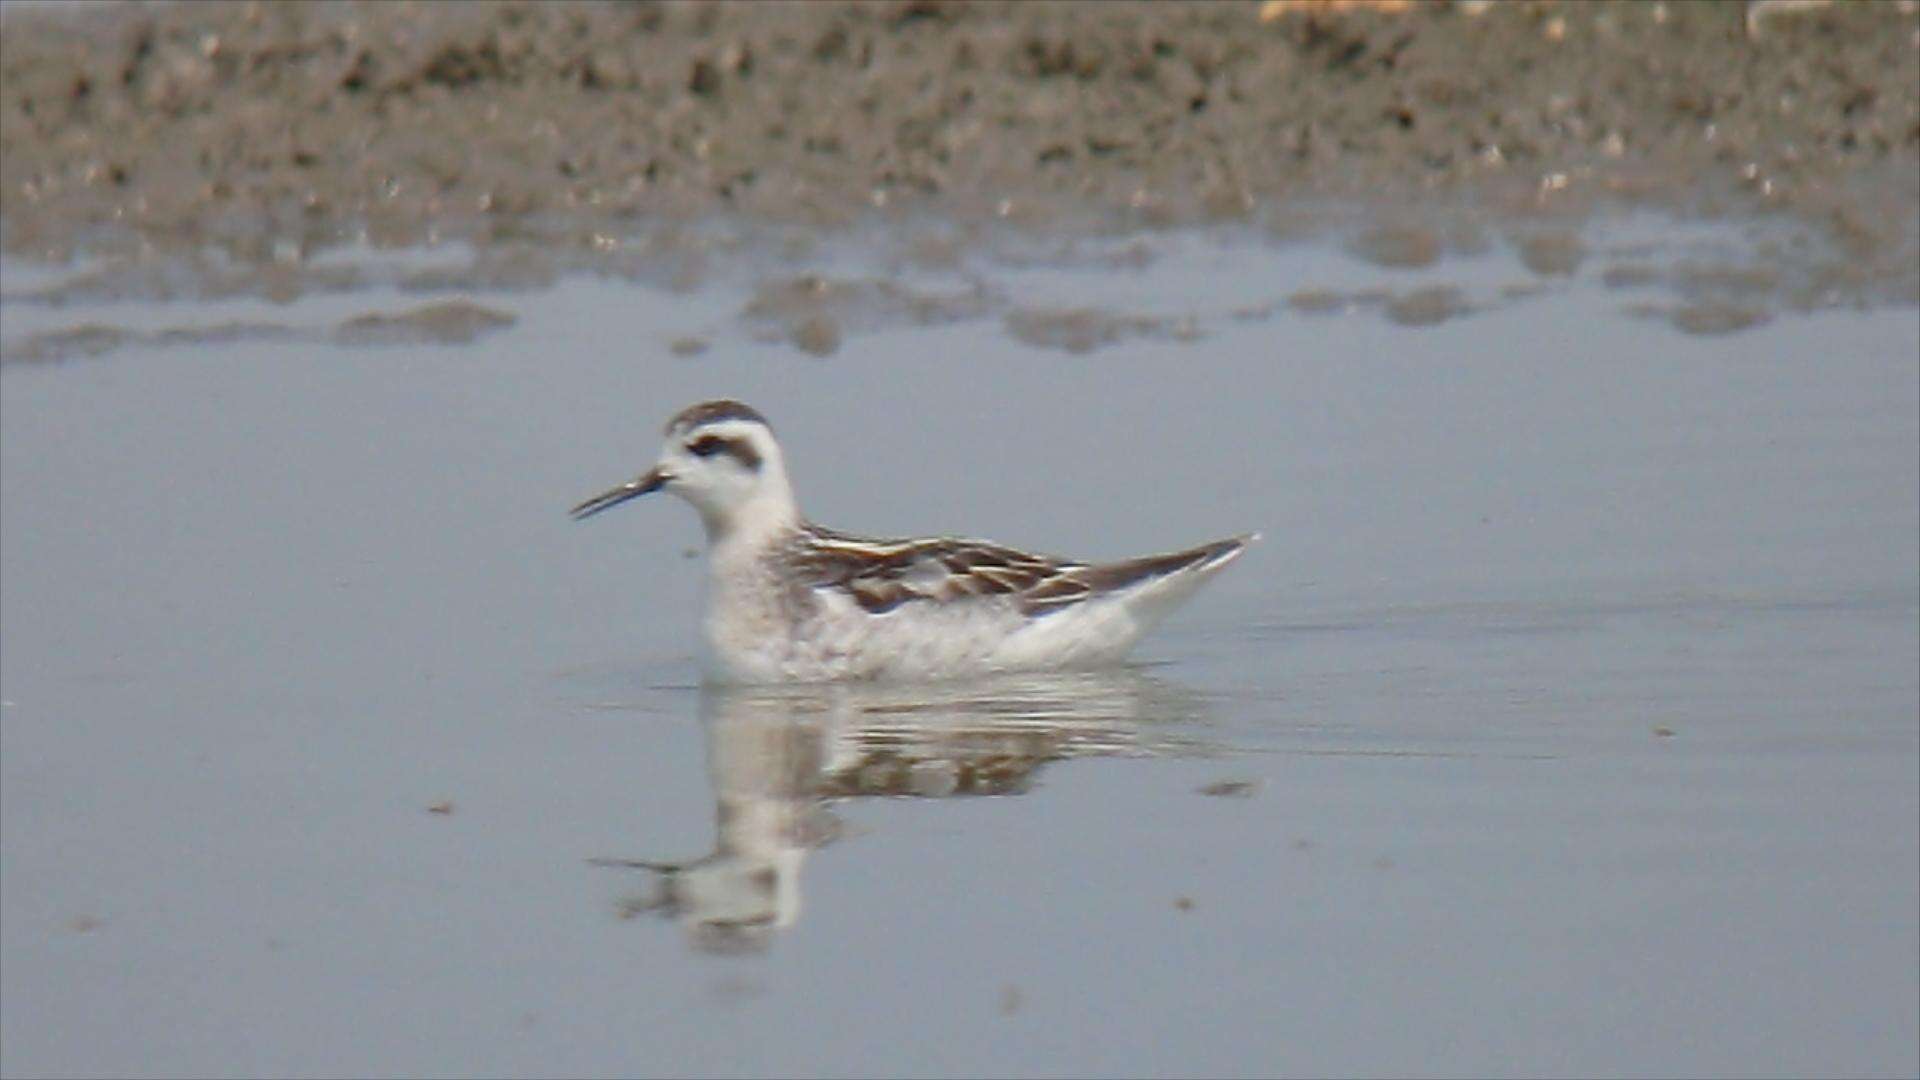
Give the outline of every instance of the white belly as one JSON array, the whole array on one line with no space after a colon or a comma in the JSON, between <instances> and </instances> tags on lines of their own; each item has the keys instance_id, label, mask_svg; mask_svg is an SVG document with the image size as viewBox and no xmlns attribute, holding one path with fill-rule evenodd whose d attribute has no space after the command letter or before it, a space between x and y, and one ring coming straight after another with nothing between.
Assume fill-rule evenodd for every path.
<instances>
[{"instance_id":1,"label":"white belly","mask_svg":"<svg viewBox=\"0 0 1920 1080\"><path fill-rule=\"evenodd\" d=\"M1009 601L980 599L956 604L909 603L876 616L839 594L818 594L814 609L797 617L775 598L748 603L734 602L712 605L706 627L716 676L728 682L804 682L849 679L934 679L1003 671L1023 671L1095 666L1118 661L1147 629L1117 603L1099 601L1035 619L1022 615Z\"/></svg>"}]
</instances>

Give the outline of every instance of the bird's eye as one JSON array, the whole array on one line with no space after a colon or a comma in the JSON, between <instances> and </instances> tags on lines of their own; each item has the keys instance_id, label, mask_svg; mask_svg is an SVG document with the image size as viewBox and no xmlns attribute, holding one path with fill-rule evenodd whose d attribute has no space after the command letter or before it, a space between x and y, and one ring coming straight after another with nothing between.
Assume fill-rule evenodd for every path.
<instances>
[{"instance_id":1,"label":"bird's eye","mask_svg":"<svg viewBox=\"0 0 1920 1080\"><path fill-rule=\"evenodd\" d=\"M725 449L726 440L718 436L708 435L700 438L687 445L688 451L699 457L709 457Z\"/></svg>"}]
</instances>

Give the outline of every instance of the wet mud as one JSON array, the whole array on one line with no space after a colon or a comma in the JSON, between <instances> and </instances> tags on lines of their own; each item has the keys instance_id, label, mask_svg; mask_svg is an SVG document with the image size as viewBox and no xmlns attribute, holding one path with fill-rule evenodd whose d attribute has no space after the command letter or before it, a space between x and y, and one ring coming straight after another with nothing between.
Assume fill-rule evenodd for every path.
<instances>
[{"instance_id":1,"label":"wet mud","mask_svg":"<svg viewBox=\"0 0 1920 1080\"><path fill-rule=\"evenodd\" d=\"M1301 193L1372 194L1468 187L1523 208L1606 196L1691 201L1706 193L1768 207L1845 214L1850 178L1920 154L1920 10L1895 0L1788 9L1731 3L1329 5L908 2L776 4L184 4L9 10L0 58L0 197L10 251L57 253L88 229L110 227L159 245L293 235L350 224L386 244L410 244L450 231L491 236L548 215L587 226L724 210L828 224L877 208L933 205L946 212L1059 217L1073 208L1155 223L1241 216Z\"/></svg>"},{"instance_id":2,"label":"wet mud","mask_svg":"<svg viewBox=\"0 0 1920 1080\"><path fill-rule=\"evenodd\" d=\"M1450 262L1505 247L1544 285L1599 264L1607 285L1685 333L1734 333L1780 309L1920 301L1920 4L1907 0L1819 5L1748 3L1024 3L888 0L870 3L108 4L6 9L0 51L0 242L11 259L79 267L54 287L5 290L7 302L57 305L137 299L295 299L385 286L423 295L537 290L584 272L684 292L702 287L740 251L793 268L760 284L739 317L751 337L821 358L873 328L991 316L1032 345L1080 353L1130 339L1193 340L1204 332L1189 314L1019 303L977 265L1048 258L1036 237L1149 236L1101 251L1114 270L1150 264L1154 229L1229 224L1281 243L1332 234L1350 255L1411 280L1353 296L1311 282L1239 317L1373 310L1404 326L1428 326L1526 293L1516 285L1493 301L1426 278ZM1707 267L1604 251L1584 225L1598 208L1791 223L1798 234ZM879 226L899 270L960 277L961 292L922 294L887 279L825 272L813 259L825 238ZM467 263L385 270L329 255L457 243L471 253ZM90 356L134 339L79 325L5 351ZM714 339L708 332L660 343L670 356L697 357ZM387 340L393 329L370 325L338 332L343 342Z\"/></svg>"}]
</instances>

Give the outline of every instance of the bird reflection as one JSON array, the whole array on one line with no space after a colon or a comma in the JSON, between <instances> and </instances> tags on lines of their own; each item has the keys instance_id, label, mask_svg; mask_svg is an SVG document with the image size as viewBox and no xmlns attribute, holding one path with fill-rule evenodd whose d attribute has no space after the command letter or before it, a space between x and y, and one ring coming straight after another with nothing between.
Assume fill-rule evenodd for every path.
<instances>
[{"instance_id":1,"label":"bird reflection","mask_svg":"<svg viewBox=\"0 0 1920 1080\"><path fill-rule=\"evenodd\" d=\"M762 950L800 915L800 869L808 852L839 839L845 832L830 803L865 797L955 798L1025 793L1047 763L1083 756L1187 755L1213 752L1213 745L1190 735L1190 725L1204 714L1199 696L1130 668L1116 671L1018 675L963 682L915 685L855 684L767 687L706 687L699 698L716 801L717 840L711 854L683 863L637 859L595 859L597 865L642 869L651 875L650 889L621 901L622 915L652 913L679 921L696 947L719 952Z\"/></svg>"}]
</instances>

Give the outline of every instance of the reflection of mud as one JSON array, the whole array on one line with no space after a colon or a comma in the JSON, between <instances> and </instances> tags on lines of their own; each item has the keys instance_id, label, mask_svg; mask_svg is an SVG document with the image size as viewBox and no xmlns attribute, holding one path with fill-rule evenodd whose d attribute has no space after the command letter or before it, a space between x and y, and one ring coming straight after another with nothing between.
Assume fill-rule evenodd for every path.
<instances>
[{"instance_id":1,"label":"reflection of mud","mask_svg":"<svg viewBox=\"0 0 1920 1080\"><path fill-rule=\"evenodd\" d=\"M334 341L351 345L400 345L430 343L466 344L484 334L505 328L515 322L514 316L465 301L448 301L428 304L400 313L372 313L345 320L334 332Z\"/></svg>"},{"instance_id":2,"label":"reflection of mud","mask_svg":"<svg viewBox=\"0 0 1920 1080\"><path fill-rule=\"evenodd\" d=\"M1521 260L1528 269L1541 276L1561 276L1573 274L1582 263L1586 254L1585 247L1578 233L1564 228L1529 233L1520 239L1517 246Z\"/></svg>"},{"instance_id":3,"label":"reflection of mud","mask_svg":"<svg viewBox=\"0 0 1920 1080\"><path fill-rule=\"evenodd\" d=\"M1387 316L1394 322L1406 326L1433 325L1472 311L1459 288L1443 285L1413 290L1393 297L1386 305Z\"/></svg>"},{"instance_id":4,"label":"reflection of mud","mask_svg":"<svg viewBox=\"0 0 1920 1080\"><path fill-rule=\"evenodd\" d=\"M1200 716L1200 702L1176 687L1125 670L1114 672L1034 675L916 686L867 684L785 688L706 688L701 699L717 806L718 838L713 853L687 863L621 859L594 860L597 864L649 870L653 888L620 903L623 917L651 911L681 920L697 947L718 951L763 948L800 914L800 870L808 852L840 837L844 830L828 802L873 796L935 798L1016 795L1029 790L1039 770L1058 760L1086 756L1203 753L1210 748L1168 730Z\"/></svg>"},{"instance_id":5,"label":"reflection of mud","mask_svg":"<svg viewBox=\"0 0 1920 1080\"><path fill-rule=\"evenodd\" d=\"M1723 300L1706 300L1701 302L1679 305L1641 304L1631 305L1626 309L1630 315L1667 320L1677 329L1691 335L1715 335L1732 333L1763 324L1771 318L1764 309Z\"/></svg>"},{"instance_id":6,"label":"reflection of mud","mask_svg":"<svg viewBox=\"0 0 1920 1080\"><path fill-rule=\"evenodd\" d=\"M1505 221L1476 208L1433 207L1423 222L1351 227L1362 209L1349 205L1328 212L1321 233L1294 226L1302 244L1347 235L1340 247L1379 284L1333 289L1303 277L1288 291L1260 299L1232 286L1216 300L1188 275L1221 272L1204 260L1250 242L1247 230L1068 236L921 224L883 233L860 260L804 231L747 227L738 220L544 248L527 240L387 255L362 247L309 267L293 252L248 273L216 252L154 262L119 256L81 265L66 276L39 271L0 302L52 311L76 307L71 326L0 343L6 361L95 356L129 345L305 340L353 344L463 343L512 324L512 316L454 297L405 312L362 315L325 334L260 319L145 333L110 325L111 305L128 300L293 299L307 294L388 289L418 294L537 289L571 273L610 276L660 289L732 288L748 269L757 279L731 321L664 332L654 347L675 357L694 357L744 336L824 358L873 331L974 321L997 321L1009 337L1036 349L1080 355L1124 342L1187 343L1207 338L1225 323L1346 316L1378 318L1409 328L1429 327L1597 283L1626 293L1620 311L1659 319L1688 334L1729 333L1765 322L1783 312L1920 301L1920 254L1905 269L1851 261L1846 250L1791 222L1751 222L1735 227L1699 225L1665 217L1581 225L1559 220ZM1006 280L1032 269L1071 275L1168 275L1172 292L1103 306L1042 306ZM1504 281L1488 272L1494 259L1517 261ZM906 270L930 244L931 269Z\"/></svg>"},{"instance_id":7,"label":"reflection of mud","mask_svg":"<svg viewBox=\"0 0 1920 1080\"><path fill-rule=\"evenodd\" d=\"M332 341L339 344L369 346L425 344L464 344L514 323L514 316L464 301L429 304L399 313L370 313L345 320L329 332L272 322L229 321L206 325L174 327L146 333L93 322L30 336L0 352L0 363L49 362L97 356L128 346L219 345L246 342Z\"/></svg>"},{"instance_id":8,"label":"reflection of mud","mask_svg":"<svg viewBox=\"0 0 1920 1080\"><path fill-rule=\"evenodd\" d=\"M805 352L822 357L837 351L844 332L863 332L895 325L930 326L977 318L990 311L997 302L983 286L975 285L963 291L947 294L920 292L889 281L836 279L815 275L805 275L761 283L747 303L742 313L755 336L763 340L787 340Z\"/></svg>"},{"instance_id":9,"label":"reflection of mud","mask_svg":"<svg viewBox=\"0 0 1920 1080\"><path fill-rule=\"evenodd\" d=\"M0 354L6 362L45 362L102 355L119 348L137 337L130 332L116 327L90 323L66 329L35 335Z\"/></svg>"},{"instance_id":10,"label":"reflection of mud","mask_svg":"<svg viewBox=\"0 0 1920 1080\"><path fill-rule=\"evenodd\" d=\"M1422 226L1397 225L1374 228L1360 234L1351 245L1354 254L1367 261L1386 268L1416 268L1430 266L1439 260L1442 252L1442 242L1435 230Z\"/></svg>"},{"instance_id":11,"label":"reflection of mud","mask_svg":"<svg viewBox=\"0 0 1920 1080\"><path fill-rule=\"evenodd\" d=\"M1053 309L1023 309L1012 310L1006 317L1006 327L1013 337L1029 345L1075 353L1086 353L1102 346L1131 338L1148 338L1178 341L1194 341L1201 336L1198 321L1192 317L1162 317L1129 315L1092 308Z\"/></svg>"},{"instance_id":12,"label":"reflection of mud","mask_svg":"<svg viewBox=\"0 0 1920 1080\"><path fill-rule=\"evenodd\" d=\"M1323 289L1306 289L1294 293L1285 300L1288 308L1303 314L1331 314L1345 310L1351 301L1344 295ZM1271 314L1271 310L1251 309L1246 314L1248 318L1261 318Z\"/></svg>"},{"instance_id":13,"label":"reflection of mud","mask_svg":"<svg viewBox=\"0 0 1920 1080\"><path fill-rule=\"evenodd\" d=\"M290 303L308 294L352 291L369 285L362 270L354 266L313 267L296 261L275 260L257 264L237 264L192 251L165 262L123 257L109 259L52 287L21 297L30 301L55 306L135 300L220 300L256 297L277 303Z\"/></svg>"},{"instance_id":14,"label":"reflection of mud","mask_svg":"<svg viewBox=\"0 0 1920 1080\"><path fill-rule=\"evenodd\" d=\"M0 352L0 363L43 363L99 356L123 347L139 344L162 346L199 345L222 345L243 342L269 342L297 340L311 335L284 324L255 322L225 322L201 326L174 327L150 333L144 333L96 323L34 335Z\"/></svg>"}]
</instances>

